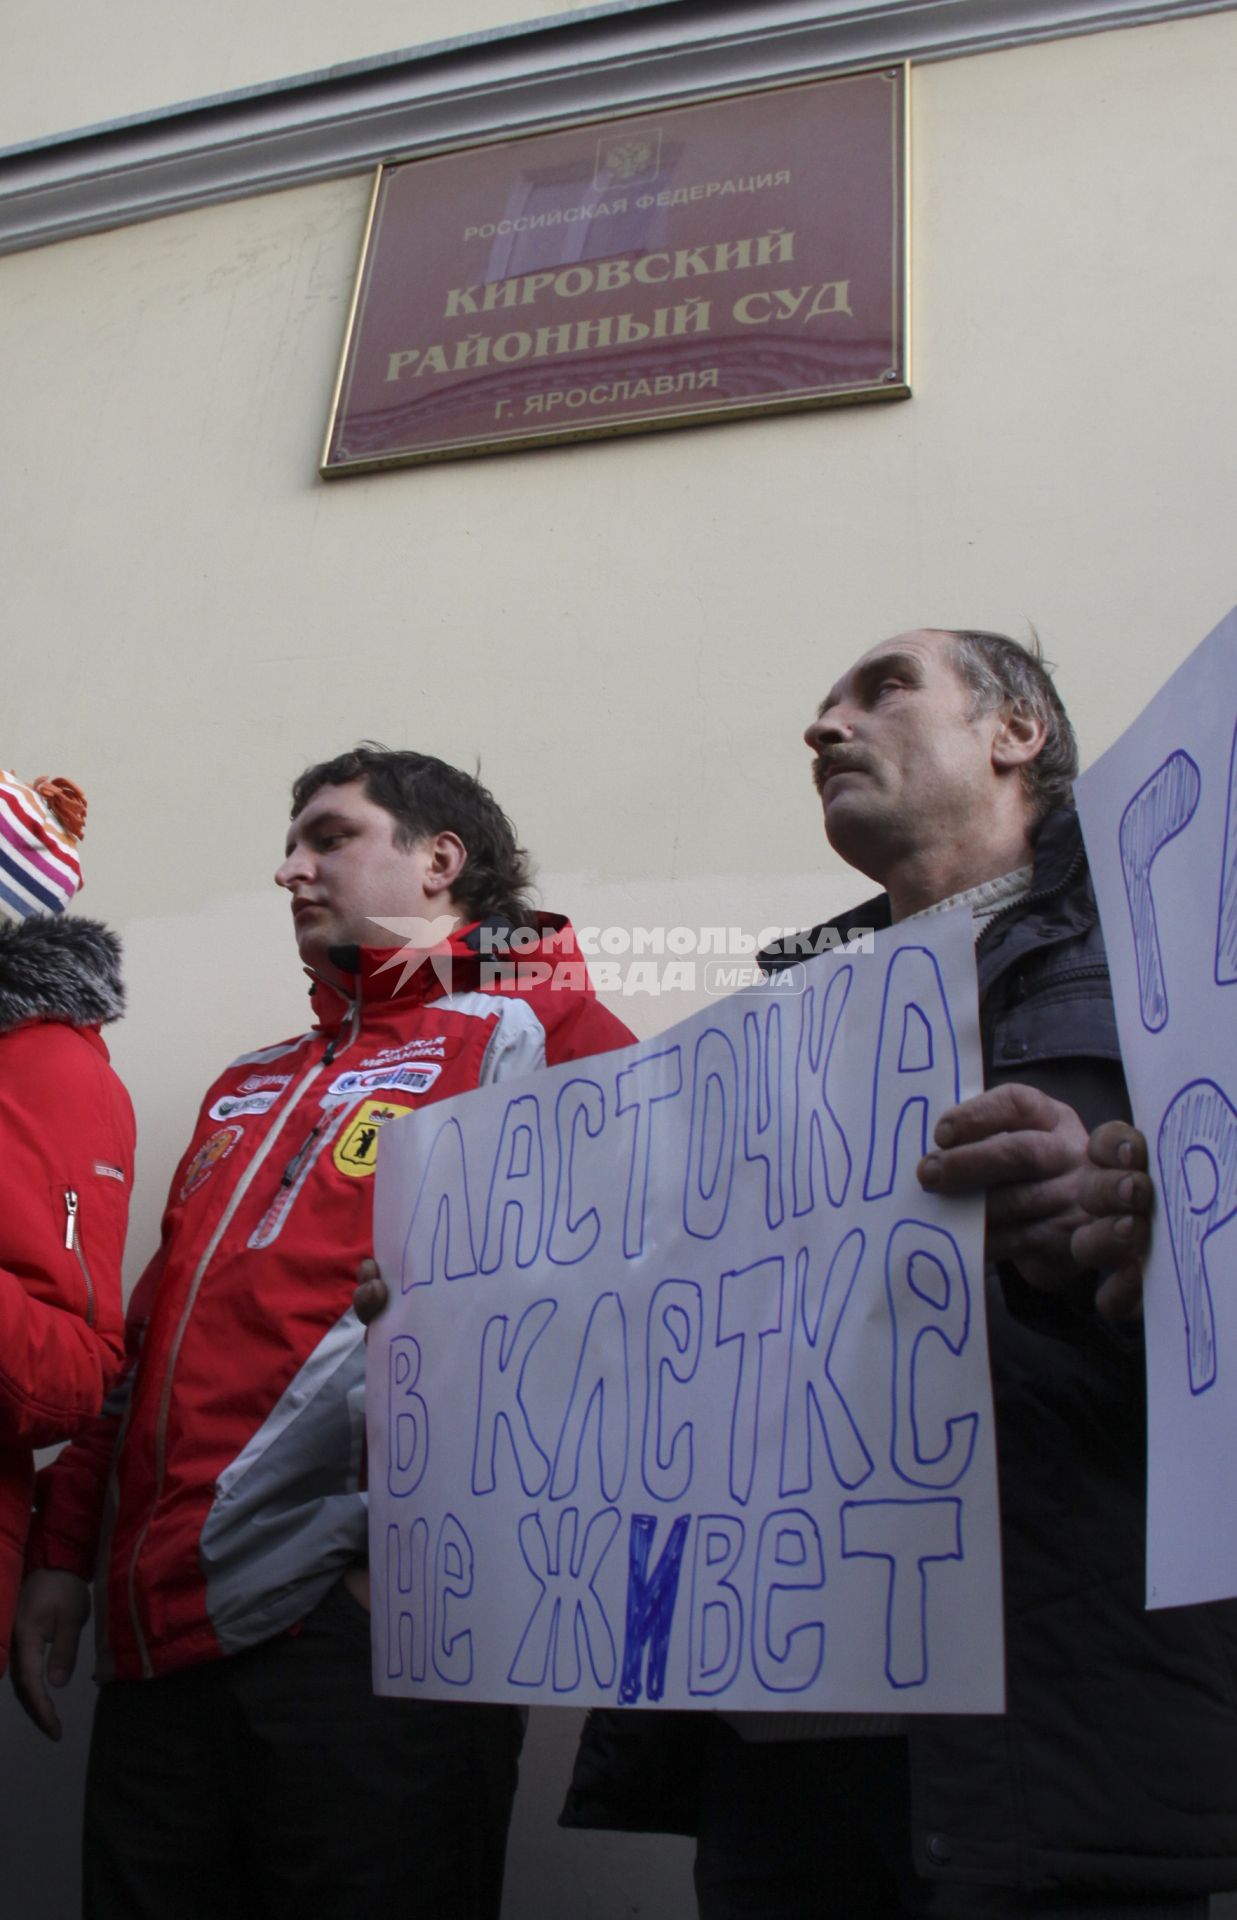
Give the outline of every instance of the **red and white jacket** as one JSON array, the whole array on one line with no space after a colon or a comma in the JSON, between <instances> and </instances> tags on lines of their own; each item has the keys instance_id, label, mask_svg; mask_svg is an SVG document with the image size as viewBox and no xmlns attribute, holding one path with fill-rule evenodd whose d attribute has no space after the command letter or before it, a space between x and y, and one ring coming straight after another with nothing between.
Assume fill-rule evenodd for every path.
<instances>
[{"instance_id":1,"label":"red and white jacket","mask_svg":"<svg viewBox=\"0 0 1237 1920\"><path fill-rule=\"evenodd\" d=\"M134 1123L129 1098L111 1066L97 1026L122 1012L118 941L107 929L90 920L38 916L0 929L0 1674L5 1669L31 1505L34 1450L80 1432L96 1415L123 1359L121 1265L133 1171Z\"/></svg>"},{"instance_id":2,"label":"red and white jacket","mask_svg":"<svg viewBox=\"0 0 1237 1920\"><path fill-rule=\"evenodd\" d=\"M567 923L541 915L543 949L513 959L514 985L498 982L484 926L460 929L449 949L408 971L388 950L360 949L354 998L319 983L311 995L317 1023L309 1033L236 1060L209 1089L192 1139L173 1177L159 1250L135 1291L129 1314L130 1366L103 1419L41 1475L28 1564L98 1574L98 1678L150 1676L239 1651L296 1624L347 1566L366 1555L363 1331L350 1306L358 1261L372 1250L372 1182L378 1135L386 1121L433 1100L629 1043L629 1032L596 998Z\"/></svg>"}]
</instances>

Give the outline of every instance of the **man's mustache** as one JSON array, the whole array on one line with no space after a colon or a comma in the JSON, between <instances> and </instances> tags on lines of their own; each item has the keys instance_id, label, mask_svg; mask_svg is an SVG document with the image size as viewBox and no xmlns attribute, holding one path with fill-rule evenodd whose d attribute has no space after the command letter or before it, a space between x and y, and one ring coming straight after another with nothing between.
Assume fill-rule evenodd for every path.
<instances>
[{"instance_id":1,"label":"man's mustache","mask_svg":"<svg viewBox=\"0 0 1237 1920\"><path fill-rule=\"evenodd\" d=\"M870 771L865 754L846 747L842 747L829 750L815 757L812 764L812 779L817 792L821 791L826 780L832 775L851 770Z\"/></svg>"}]
</instances>

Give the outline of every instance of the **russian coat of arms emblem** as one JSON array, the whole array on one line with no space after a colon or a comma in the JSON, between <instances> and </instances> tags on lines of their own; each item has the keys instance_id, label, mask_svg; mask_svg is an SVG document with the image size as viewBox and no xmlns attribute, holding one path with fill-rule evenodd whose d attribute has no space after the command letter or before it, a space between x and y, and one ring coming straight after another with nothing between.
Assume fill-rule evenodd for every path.
<instances>
[{"instance_id":1,"label":"russian coat of arms emblem","mask_svg":"<svg viewBox=\"0 0 1237 1920\"><path fill-rule=\"evenodd\" d=\"M604 137L598 143L594 186L601 191L611 185L628 185L657 178L660 164L660 130Z\"/></svg>"}]
</instances>

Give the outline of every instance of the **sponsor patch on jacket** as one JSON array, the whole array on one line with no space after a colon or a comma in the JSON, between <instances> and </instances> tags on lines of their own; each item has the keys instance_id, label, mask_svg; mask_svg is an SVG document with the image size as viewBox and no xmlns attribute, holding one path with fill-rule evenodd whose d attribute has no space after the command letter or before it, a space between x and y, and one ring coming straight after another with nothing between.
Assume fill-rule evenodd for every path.
<instances>
[{"instance_id":1,"label":"sponsor patch on jacket","mask_svg":"<svg viewBox=\"0 0 1237 1920\"><path fill-rule=\"evenodd\" d=\"M322 1097L323 1104L340 1104L366 1094L389 1091L415 1096L423 1094L434 1084L442 1070L438 1062L427 1061L414 1064L380 1066L366 1070L353 1070L342 1073L332 1082Z\"/></svg>"},{"instance_id":2,"label":"sponsor patch on jacket","mask_svg":"<svg viewBox=\"0 0 1237 1920\"><path fill-rule=\"evenodd\" d=\"M376 1165L379 1133L383 1125L412 1111L410 1107L371 1099L365 1101L335 1145L333 1159L336 1169L351 1178L371 1177Z\"/></svg>"},{"instance_id":3,"label":"sponsor patch on jacket","mask_svg":"<svg viewBox=\"0 0 1237 1920\"><path fill-rule=\"evenodd\" d=\"M99 1176L114 1179L124 1184L125 1176L123 1169L114 1165L96 1160L93 1164L94 1173Z\"/></svg>"},{"instance_id":4,"label":"sponsor patch on jacket","mask_svg":"<svg viewBox=\"0 0 1237 1920\"><path fill-rule=\"evenodd\" d=\"M226 1095L217 1100L209 1110L209 1117L216 1120L225 1120L241 1115L266 1113L279 1098L280 1088L257 1092Z\"/></svg>"},{"instance_id":5,"label":"sponsor patch on jacket","mask_svg":"<svg viewBox=\"0 0 1237 1920\"><path fill-rule=\"evenodd\" d=\"M416 1038L396 1046L385 1048L361 1061L362 1068L374 1068L415 1060L445 1060L460 1051L462 1040L460 1035L439 1033Z\"/></svg>"},{"instance_id":6,"label":"sponsor patch on jacket","mask_svg":"<svg viewBox=\"0 0 1237 1920\"><path fill-rule=\"evenodd\" d=\"M234 1091L239 1095L247 1095L270 1089L277 1093L290 1084L293 1076L289 1074L249 1074Z\"/></svg>"},{"instance_id":7,"label":"sponsor patch on jacket","mask_svg":"<svg viewBox=\"0 0 1237 1920\"><path fill-rule=\"evenodd\" d=\"M243 1127L233 1125L223 1127L209 1137L199 1148L189 1163L179 1194L180 1201L185 1200L206 1181L219 1163L227 1157L244 1134Z\"/></svg>"}]
</instances>

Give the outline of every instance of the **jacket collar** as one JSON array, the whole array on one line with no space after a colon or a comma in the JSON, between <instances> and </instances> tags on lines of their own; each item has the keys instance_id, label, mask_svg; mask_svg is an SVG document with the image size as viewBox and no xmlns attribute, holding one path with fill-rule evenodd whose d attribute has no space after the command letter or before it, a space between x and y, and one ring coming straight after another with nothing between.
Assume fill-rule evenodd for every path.
<instances>
[{"instance_id":1,"label":"jacket collar","mask_svg":"<svg viewBox=\"0 0 1237 1920\"><path fill-rule=\"evenodd\" d=\"M1092 924L1097 916L1086 870L1085 854L1077 813L1071 808L1056 809L1040 823L1033 841L1033 872L1030 892L1005 914L999 914L980 937L978 949L982 989L1016 957L1016 948L1048 938L1064 938ZM865 931L885 929L893 923L888 895L882 893L802 934L772 944L757 957L765 974L775 973L811 956L820 937L830 930L846 940Z\"/></svg>"},{"instance_id":2,"label":"jacket collar","mask_svg":"<svg viewBox=\"0 0 1237 1920\"><path fill-rule=\"evenodd\" d=\"M514 962L550 958L557 962L581 958L573 929L565 917L537 911L519 929L504 919L493 917L458 927L440 947L427 954L403 959L399 948L348 947L332 949L332 962L353 981L351 990L311 974L311 999L317 1026L328 1034L337 1031L349 1016L388 1006L410 1009L459 992L492 991L500 984L500 973Z\"/></svg>"},{"instance_id":3,"label":"jacket collar","mask_svg":"<svg viewBox=\"0 0 1237 1920\"><path fill-rule=\"evenodd\" d=\"M976 944L981 997L999 975L1031 948L1049 945L1085 933L1097 924L1098 914L1086 860L1085 848L1077 814L1072 808L1055 810L1042 822L1034 842L1034 863L1030 892L1011 909L994 917Z\"/></svg>"},{"instance_id":4,"label":"jacket collar","mask_svg":"<svg viewBox=\"0 0 1237 1920\"><path fill-rule=\"evenodd\" d=\"M121 974L121 946L116 934L98 922L78 917L35 916L0 927L0 1033L31 1020L53 1020L90 1028L119 1018L124 1010L124 989Z\"/></svg>"}]
</instances>

